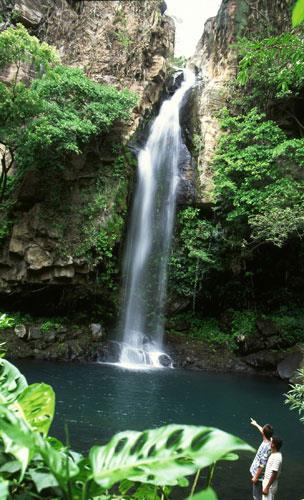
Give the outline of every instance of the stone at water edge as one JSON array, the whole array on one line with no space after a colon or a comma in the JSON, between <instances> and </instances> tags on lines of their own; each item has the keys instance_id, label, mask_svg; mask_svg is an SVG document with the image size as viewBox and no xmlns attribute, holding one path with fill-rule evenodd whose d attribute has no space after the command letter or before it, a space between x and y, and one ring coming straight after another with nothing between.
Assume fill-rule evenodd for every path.
<instances>
[{"instance_id":1,"label":"stone at water edge","mask_svg":"<svg viewBox=\"0 0 304 500\"><path fill-rule=\"evenodd\" d=\"M28 339L30 340L34 340L41 339L43 336L43 332L41 332L40 328L36 327L29 327Z\"/></svg>"},{"instance_id":2,"label":"stone at water edge","mask_svg":"<svg viewBox=\"0 0 304 500\"><path fill-rule=\"evenodd\" d=\"M278 364L277 369L279 375L282 379L291 381L292 383L294 378L296 378L296 371L299 369L304 367L304 349L300 346L296 346L297 349L286 357Z\"/></svg>"},{"instance_id":3,"label":"stone at water edge","mask_svg":"<svg viewBox=\"0 0 304 500\"><path fill-rule=\"evenodd\" d=\"M93 339L100 340L104 335L103 329L101 324L97 324L93 323L89 326Z\"/></svg>"},{"instance_id":4,"label":"stone at water edge","mask_svg":"<svg viewBox=\"0 0 304 500\"><path fill-rule=\"evenodd\" d=\"M26 336L27 332L26 326L22 324L20 324L15 326L14 331L15 335L20 338L24 338Z\"/></svg>"}]
</instances>

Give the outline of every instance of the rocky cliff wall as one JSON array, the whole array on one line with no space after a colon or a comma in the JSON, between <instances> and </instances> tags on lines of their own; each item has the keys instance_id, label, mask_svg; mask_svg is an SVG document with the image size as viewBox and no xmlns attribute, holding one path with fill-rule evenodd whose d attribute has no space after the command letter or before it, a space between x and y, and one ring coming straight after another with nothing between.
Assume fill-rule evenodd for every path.
<instances>
[{"instance_id":1,"label":"rocky cliff wall","mask_svg":"<svg viewBox=\"0 0 304 500\"><path fill-rule=\"evenodd\" d=\"M40 308L36 299L47 303L46 309L56 310L58 304L75 303L70 307L76 307L76 296L80 299L99 293L109 297L110 293L101 277L111 264L101 257L91 241L99 231L106 228L105 238L115 238L110 251L118 254L120 242L124 229L123 221L126 217L128 190L128 180L134 170L134 162L123 146L163 93L169 58L173 51L174 30L171 20L164 15L164 3L160 0L139 1L103 0L96 1L36 0L0 0L2 19L1 30L13 23L21 22L40 39L56 46L64 64L83 68L88 76L101 83L112 84L119 88L128 88L138 93L139 101L129 124L122 130L115 130L109 138L100 138L88 147L81 156L71 158L64 172L57 173L28 171L18 189L11 217L12 225L10 235L2 245L0 257L0 294L2 303L8 308L12 303L17 307L25 303L25 307Z\"/></svg>"},{"instance_id":2,"label":"rocky cliff wall","mask_svg":"<svg viewBox=\"0 0 304 500\"><path fill-rule=\"evenodd\" d=\"M207 203L211 201L210 193L212 189L212 172L211 161L218 139L220 131L216 115L219 110L226 105L229 94L229 83L236 77L237 59L237 53L233 45L239 36L262 35L267 36L268 33L279 33L290 27L290 12L293 0L223 0L220 8L216 17L210 19L205 23L203 35L197 46L192 62L201 79L194 102L195 118L201 139L198 158L198 170L200 189L198 197L199 202Z\"/></svg>"}]
</instances>

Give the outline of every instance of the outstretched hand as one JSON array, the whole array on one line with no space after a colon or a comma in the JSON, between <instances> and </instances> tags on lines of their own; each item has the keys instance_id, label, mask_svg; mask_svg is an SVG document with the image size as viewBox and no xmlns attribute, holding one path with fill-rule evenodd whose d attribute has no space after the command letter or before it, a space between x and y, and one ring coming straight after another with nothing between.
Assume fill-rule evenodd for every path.
<instances>
[{"instance_id":1,"label":"outstretched hand","mask_svg":"<svg viewBox=\"0 0 304 500\"><path fill-rule=\"evenodd\" d=\"M250 416L250 421L251 425L256 426L257 428L258 424L256 421L257 420L255 420L251 417Z\"/></svg>"}]
</instances>

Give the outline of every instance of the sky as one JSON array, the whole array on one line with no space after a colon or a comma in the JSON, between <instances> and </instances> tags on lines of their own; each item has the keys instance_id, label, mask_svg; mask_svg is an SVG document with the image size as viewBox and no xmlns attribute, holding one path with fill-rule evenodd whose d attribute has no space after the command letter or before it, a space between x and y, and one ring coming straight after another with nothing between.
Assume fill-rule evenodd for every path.
<instances>
[{"instance_id":1,"label":"sky","mask_svg":"<svg viewBox=\"0 0 304 500\"><path fill-rule=\"evenodd\" d=\"M176 24L176 34L175 55L188 57L193 55L197 43L202 35L204 24L207 19L216 15L222 0L166 0L167 8L166 14L174 17Z\"/></svg>"}]
</instances>

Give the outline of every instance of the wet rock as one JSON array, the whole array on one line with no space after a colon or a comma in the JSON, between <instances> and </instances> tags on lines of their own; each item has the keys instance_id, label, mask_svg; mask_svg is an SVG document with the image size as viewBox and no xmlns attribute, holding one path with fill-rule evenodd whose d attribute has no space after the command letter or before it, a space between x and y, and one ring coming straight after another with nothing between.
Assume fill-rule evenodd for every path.
<instances>
[{"instance_id":1,"label":"wet rock","mask_svg":"<svg viewBox=\"0 0 304 500\"><path fill-rule=\"evenodd\" d=\"M172 365L172 361L170 357L168 355L164 354L163 354L159 356L159 363L164 367L168 367Z\"/></svg>"},{"instance_id":2,"label":"wet rock","mask_svg":"<svg viewBox=\"0 0 304 500\"><path fill-rule=\"evenodd\" d=\"M287 380L292 379L295 375L296 371L304 366L304 352L303 348L299 347L294 351L287 356L278 364L277 369L279 375L282 379Z\"/></svg>"},{"instance_id":3,"label":"wet rock","mask_svg":"<svg viewBox=\"0 0 304 500\"><path fill-rule=\"evenodd\" d=\"M31 340L36 340L41 339L44 335L40 328L34 326L30 326L32 327L29 327L28 339Z\"/></svg>"},{"instance_id":4,"label":"wet rock","mask_svg":"<svg viewBox=\"0 0 304 500\"><path fill-rule=\"evenodd\" d=\"M251 366L257 370L275 371L278 363L282 358L283 354L278 351L262 351L250 354L243 358L242 357L242 361Z\"/></svg>"},{"instance_id":5,"label":"wet rock","mask_svg":"<svg viewBox=\"0 0 304 500\"><path fill-rule=\"evenodd\" d=\"M90 328L91 333L94 340L100 340L104 335L103 329L101 324L99 324L91 323L89 328Z\"/></svg>"},{"instance_id":6,"label":"wet rock","mask_svg":"<svg viewBox=\"0 0 304 500\"><path fill-rule=\"evenodd\" d=\"M97 356L98 360L102 362L106 362L115 363L119 361L119 359L121 351L121 345L119 342L113 341L109 341L104 343L98 351Z\"/></svg>"},{"instance_id":7,"label":"wet rock","mask_svg":"<svg viewBox=\"0 0 304 500\"><path fill-rule=\"evenodd\" d=\"M24 338L26 336L27 332L26 326L22 324L15 326L14 331L15 335L20 338Z\"/></svg>"},{"instance_id":8,"label":"wet rock","mask_svg":"<svg viewBox=\"0 0 304 500\"><path fill-rule=\"evenodd\" d=\"M54 330L50 330L52 331L45 332L43 336L43 340L47 343L51 343L55 341L56 339L56 331Z\"/></svg>"}]
</instances>

